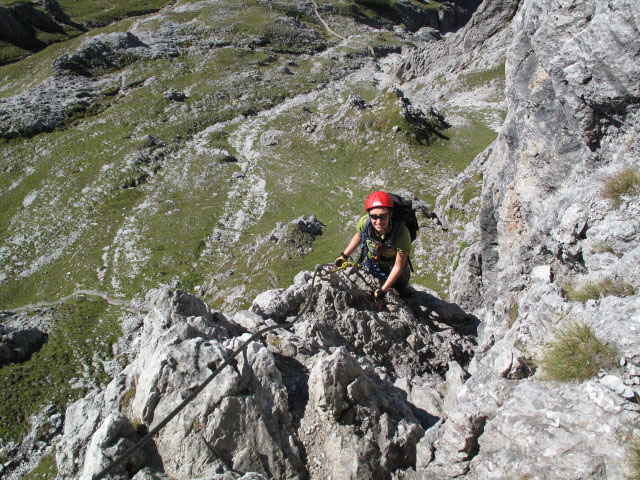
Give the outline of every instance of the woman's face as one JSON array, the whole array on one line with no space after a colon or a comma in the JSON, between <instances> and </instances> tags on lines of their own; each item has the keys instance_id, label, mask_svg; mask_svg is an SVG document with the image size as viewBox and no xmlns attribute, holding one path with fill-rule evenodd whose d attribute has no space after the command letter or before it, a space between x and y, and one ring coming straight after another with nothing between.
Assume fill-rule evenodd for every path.
<instances>
[{"instance_id":1,"label":"woman's face","mask_svg":"<svg viewBox=\"0 0 640 480\"><path fill-rule=\"evenodd\" d=\"M372 224L376 232L380 234L384 233L388 226L390 221L390 209L382 207L370 209L368 213Z\"/></svg>"}]
</instances>

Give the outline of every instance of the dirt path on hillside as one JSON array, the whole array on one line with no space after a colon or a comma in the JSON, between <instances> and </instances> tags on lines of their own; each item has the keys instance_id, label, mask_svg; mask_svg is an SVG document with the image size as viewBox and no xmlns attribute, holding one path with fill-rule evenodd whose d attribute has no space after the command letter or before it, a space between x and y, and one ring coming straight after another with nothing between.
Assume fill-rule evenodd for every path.
<instances>
[{"instance_id":1,"label":"dirt path on hillside","mask_svg":"<svg viewBox=\"0 0 640 480\"><path fill-rule=\"evenodd\" d=\"M343 36L333 30L324 19L320 16L317 4L315 0L311 0L313 5L314 9L316 15L329 33L341 39L345 42L351 41L350 39ZM360 44L366 47L370 50L372 56L375 58L376 56L374 49L369 45L364 42L358 40L354 40L355 42Z\"/></svg>"},{"instance_id":2,"label":"dirt path on hillside","mask_svg":"<svg viewBox=\"0 0 640 480\"><path fill-rule=\"evenodd\" d=\"M51 302L40 302L26 305L10 310L11 312L19 313L33 310L41 308L45 308L59 305L71 299L82 295L87 296L96 296L102 298L110 305L122 307L126 310L132 313L145 313L149 311L149 309L144 309L134 306L130 300L120 299L114 298L103 292L92 290L77 290L71 294Z\"/></svg>"}]
</instances>

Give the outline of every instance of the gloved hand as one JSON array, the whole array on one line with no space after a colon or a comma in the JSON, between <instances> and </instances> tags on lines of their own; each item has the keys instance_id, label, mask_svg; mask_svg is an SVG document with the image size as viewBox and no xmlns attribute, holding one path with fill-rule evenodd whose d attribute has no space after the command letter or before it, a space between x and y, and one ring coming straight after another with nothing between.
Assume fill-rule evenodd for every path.
<instances>
[{"instance_id":1,"label":"gloved hand","mask_svg":"<svg viewBox=\"0 0 640 480\"><path fill-rule=\"evenodd\" d=\"M376 289L373 294L375 302L377 303L381 303L384 302L386 292L381 289Z\"/></svg>"},{"instance_id":2,"label":"gloved hand","mask_svg":"<svg viewBox=\"0 0 640 480\"><path fill-rule=\"evenodd\" d=\"M370 291L369 294L372 298L374 302L375 306L378 310L382 310L384 308L385 302L385 298L386 292L385 292L381 289L377 289Z\"/></svg>"},{"instance_id":3,"label":"gloved hand","mask_svg":"<svg viewBox=\"0 0 640 480\"><path fill-rule=\"evenodd\" d=\"M336 268L337 267L341 267L343 264L348 258L344 253L341 253L340 257L338 257L335 261Z\"/></svg>"}]
</instances>

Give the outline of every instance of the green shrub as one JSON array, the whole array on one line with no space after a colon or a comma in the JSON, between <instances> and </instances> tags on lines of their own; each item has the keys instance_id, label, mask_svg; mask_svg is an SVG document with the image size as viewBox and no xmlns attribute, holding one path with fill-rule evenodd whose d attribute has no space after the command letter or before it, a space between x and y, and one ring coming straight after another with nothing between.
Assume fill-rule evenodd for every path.
<instances>
[{"instance_id":1,"label":"green shrub","mask_svg":"<svg viewBox=\"0 0 640 480\"><path fill-rule=\"evenodd\" d=\"M636 434L632 434L627 444L627 463L629 468L629 472L626 479L633 480L640 480L640 435Z\"/></svg>"},{"instance_id":2,"label":"green shrub","mask_svg":"<svg viewBox=\"0 0 640 480\"><path fill-rule=\"evenodd\" d=\"M615 249L609 243L600 241L594 244L592 250L595 253L603 254L604 253L610 253L619 257L621 256L620 254L616 253Z\"/></svg>"},{"instance_id":3,"label":"green shrub","mask_svg":"<svg viewBox=\"0 0 640 480\"><path fill-rule=\"evenodd\" d=\"M355 3L367 7L377 9L391 7L395 4L395 0L355 0Z\"/></svg>"},{"instance_id":4,"label":"green shrub","mask_svg":"<svg viewBox=\"0 0 640 480\"><path fill-rule=\"evenodd\" d=\"M608 278L595 282L588 281L577 286L569 284L565 285L566 298L570 301L584 302L591 299L595 300L603 297L610 296L623 297L630 296L635 294L635 290L633 286L625 282Z\"/></svg>"},{"instance_id":5,"label":"green shrub","mask_svg":"<svg viewBox=\"0 0 640 480\"><path fill-rule=\"evenodd\" d=\"M635 194L640 192L640 172L637 168L629 167L623 170L619 173L606 180L602 191L602 195L613 202L617 207L621 204L623 196Z\"/></svg>"},{"instance_id":6,"label":"green shrub","mask_svg":"<svg viewBox=\"0 0 640 480\"><path fill-rule=\"evenodd\" d=\"M37 466L30 472L26 474L23 478L23 480L54 480L57 476L57 467L54 452L44 455Z\"/></svg>"},{"instance_id":7,"label":"green shrub","mask_svg":"<svg viewBox=\"0 0 640 480\"><path fill-rule=\"evenodd\" d=\"M602 343L594 334L589 326L583 323L572 322L557 331L553 342L547 345L546 352L539 365L551 379L565 382L572 381L584 381L594 376L602 369L613 368L617 360L617 353L614 347Z\"/></svg>"}]
</instances>

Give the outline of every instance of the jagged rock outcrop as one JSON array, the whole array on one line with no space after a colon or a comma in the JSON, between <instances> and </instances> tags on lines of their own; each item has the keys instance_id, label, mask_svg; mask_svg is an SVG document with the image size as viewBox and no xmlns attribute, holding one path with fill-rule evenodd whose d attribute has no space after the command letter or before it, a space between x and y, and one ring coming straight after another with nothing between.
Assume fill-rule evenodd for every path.
<instances>
[{"instance_id":1,"label":"jagged rock outcrop","mask_svg":"<svg viewBox=\"0 0 640 480\"><path fill-rule=\"evenodd\" d=\"M452 298L474 311L482 319L476 356L468 368L471 376L458 390L441 423L429 431L418 447L417 478L489 477L566 478L622 478L626 475L624 438L640 418L638 402L638 336L626 334L639 328L638 214L640 199L632 191L617 205L602 194L606 180L638 161L638 82L640 71L632 52L639 50L640 10L635 3L622 0L603 3L575 0L565 5L554 1L536 2L525 1L502 4L503 12L519 8L510 27L515 34L508 50L506 87L508 116L497 140L472 168L484 177L479 221L463 235L473 243L465 250L452 280ZM545 380L540 370L531 378L528 363L543 356L546 343L553 339L554 329L570 320L586 322L597 337L617 347L621 368L580 384L561 384ZM626 299L608 294L585 303L566 299L566 286L609 279L627 284ZM475 38L473 19L464 38Z\"/></svg>"},{"instance_id":2,"label":"jagged rock outcrop","mask_svg":"<svg viewBox=\"0 0 640 480\"><path fill-rule=\"evenodd\" d=\"M58 75L72 74L86 76L94 76L121 67L137 58L134 48L144 47L139 38L129 32L124 33L103 34L85 39L77 51L71 54L63 54L54 60L53 65L54 71Z\"/></svg>"},{"instance_id":3,"label":"jagged rock outcrop","mask_svg":"<svg viewBox=\"0 0 640 480\"><path fill-rule=\"evenodd\" d=\"M159 469L171 478L195 478L213 474L225 468L279 478L381 478L416 466L416 447L425 430L435 423L444 398L439 390L445 383L449 362L467 364L474 344L476 320L454 306L416 289L406 301L391 295L387 309L377 310L364 290L366 279L354 273L349 277L339 274L317 281L311 308L290 331L277 329L266 335L265 342L254 341L180 413L146 446L146 454L132 458L119 473L132 475L144 467ZM275 321L290 321L307 300L312 274L303 271L289 289L266 292L254 304L255 313L239 312L231 321L188 294L161 289L148 298L152 311L145 317L143 331L134 346L137 356L103 391L96 391L69 407L63 437L56 450L60 478L89 478L105 466L104 454L111 458L136 439L145 428L153 428L191 391L204 382L214 368L249 336L245 328L254 331Z\"/></svg>"},{"instance_id":4,"label":"jagged rock outcrop","mask_svg":"<svg viewBox=\"0 0 640 480\"><path fill-rule=\"evenodd\" d=\"M83 112L98 100L115 93L123 86L121 76L115 72L128 63L143 57L166 58L177 55L177 49L168 47L159 38L146 44L130 31L125 33L102 34L85 39L75 52L57 57L53 63L55 75L46 78L43 82L16 96L0 99L0 138L28 137L52 130L74 115Z\"/></svg>"}]
</instances>

